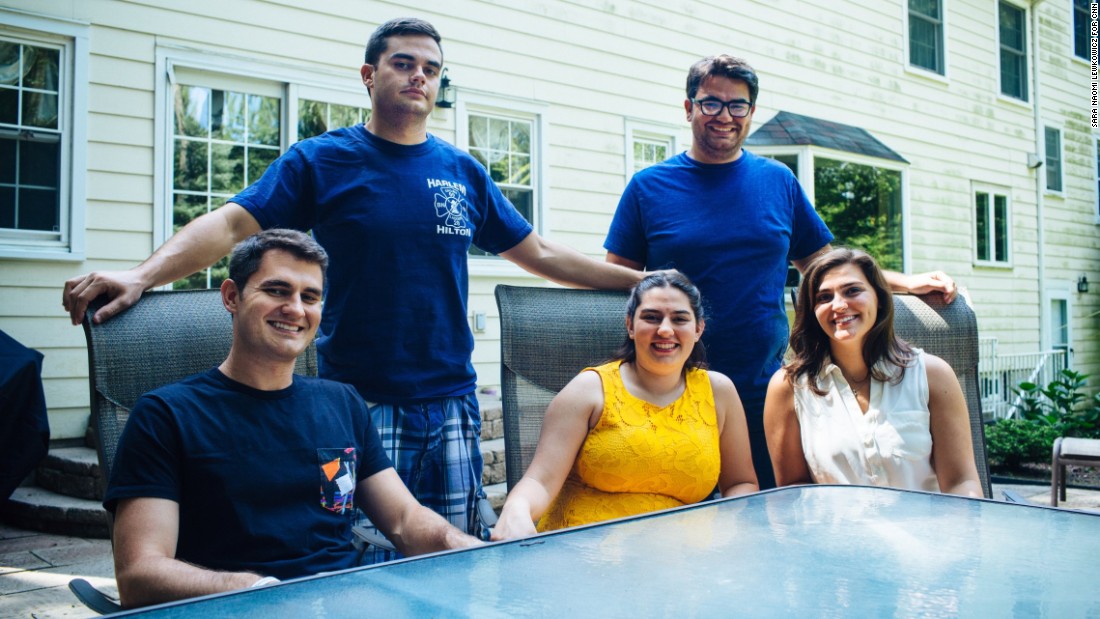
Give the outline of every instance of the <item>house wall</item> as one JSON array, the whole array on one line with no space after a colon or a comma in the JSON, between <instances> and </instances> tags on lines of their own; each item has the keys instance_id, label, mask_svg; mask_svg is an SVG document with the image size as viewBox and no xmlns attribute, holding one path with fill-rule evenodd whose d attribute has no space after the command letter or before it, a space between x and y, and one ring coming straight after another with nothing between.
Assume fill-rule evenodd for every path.
<instances>
[{"instance_id":1,"label":"house wall","mask_svg":"<svg viewBox=\"0 0 1100 619\"><path fill-rule=\"evenodd\" d=\"M1076 367L1099 377L1100 246L1096 210L1096 132L1089 126L1088 64L1072 57L1071 0L1046 0L1038 4L1041 119L1063 129L1066 174L1064 195L1042 195L1044 260L1040 261L1036 171L1027 167L1027 154L1037 152L1033 106L998 95L997 4L994 0L946 0L947 76L940 77L908 68L905 0L847 0L830 4L805 0L739 0L736 5L698 0L636 0L600 5L562 0L454 0L445 4L339 0L305 4L290 0L3 0L4 8L90 24L87 142L86 259L66 262L0 259L0 329L45 354L44 376L54 438L81 437L88 412L87 369L82 333L69 325L58 301L63 280L89 270L126 268L145 258L164 238L155 209L164 209L163 172L157 172L167 139L158 130L158 50L170 49L296 73L312 73L323 83L356 88L365 39L378 22L411 13L430 19L443 34L445 56L460 102L488 97L502 107L536 103L544 117L543 234L602 258L602 240L626 179L624 125L627 119L669 127L686 146L690 137L682 106L686 67L703 55L728 51L749 59L761 76L761 93L754 121L758 127L781 109L862 127L908 160L906 214L912 272L942 268L967 288L975 306L982 335L997 336L1001 353L1033 351L1042 345L1040 318L1045 292L1056 287L1070 299ZM478 333L474 361L483 386L499 383L499 325L491 289L498 283L541 284L510 265L476 259L471 266L470 311L487 313L486 331ZM973 265L973 188L975 184L1003 187L1012 197L1012 264L1008 269ZM433 112L430 131L455 142L458 109ZM1087 273L1094 291L1078 295L1074 282ZM0 29L14 15L0 10Z\"/></svg>"}]
</instances>

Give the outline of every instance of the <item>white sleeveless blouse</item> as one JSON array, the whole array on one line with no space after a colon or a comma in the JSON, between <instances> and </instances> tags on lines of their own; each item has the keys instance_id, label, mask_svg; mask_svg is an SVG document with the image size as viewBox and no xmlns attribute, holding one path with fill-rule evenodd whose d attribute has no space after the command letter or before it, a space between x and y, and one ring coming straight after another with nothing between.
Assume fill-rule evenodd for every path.
<instances>
[{"instance_id":1,"label":"white sleeveless blouse","mask_svg":"<svg viewBox=\"0 0 1100 619\"><path fill-rule=\"evenodd\" d=\"M913 348L916 355L914 364L905 370L903 380L898 385L871 379L868 412L862 412L851 388L836 365L827 363L818 378L818 385L826 391L826 396L818 396L806 386L805 376L794 389L795 411L801 427L802 447L811 476L818 483L870 485L939 492L938 480L931 464L932 439L930 434L928 402L929 390L923 350Z\"/></svg>"}]
</instances>

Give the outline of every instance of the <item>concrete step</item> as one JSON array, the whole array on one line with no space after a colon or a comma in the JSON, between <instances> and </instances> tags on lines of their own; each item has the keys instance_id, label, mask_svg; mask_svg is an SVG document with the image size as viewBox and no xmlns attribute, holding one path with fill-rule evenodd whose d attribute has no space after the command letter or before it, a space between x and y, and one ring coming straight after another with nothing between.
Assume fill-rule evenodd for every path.
<instances>
[{"instance_id":1,"label":"concrete step","mask_svg":"<svg viewBox=\"0 0 1100 619\"><path fill-rule=\"evenodd\" d=\"M487 440L482 440L480 445L482 458L484 464L482 480L483 485L490 485L500 483L506 481L505 459L505 446L502 438Z\"/></svg>"},{"instance_id":2,"label":"concrete step","mask_svg":"<svg viewBox=\"0 0 1100 619\"><path fill-rule=\"evenodd\" d=\"M25 486L16 489L8 501L0 506L4 521L15 526L27 529L80 537L105 539L109 537L108 528L108 514L98 500L81 499L63 495L39 487Z\"/></svg>"},{"instance_id":3,"label":"concrete step","mask_svg":"<svg viewBox=\"0 0 1100 619\"><path fill-rule=\"evenodd\" d=\"M48 455L37 468L35 472L35 484L43 488L59 494L83 499L96 500L101 499L103 483L100 477L100 468L95 450L87 447L50 448Z\"/></svg>"}]
</instances>

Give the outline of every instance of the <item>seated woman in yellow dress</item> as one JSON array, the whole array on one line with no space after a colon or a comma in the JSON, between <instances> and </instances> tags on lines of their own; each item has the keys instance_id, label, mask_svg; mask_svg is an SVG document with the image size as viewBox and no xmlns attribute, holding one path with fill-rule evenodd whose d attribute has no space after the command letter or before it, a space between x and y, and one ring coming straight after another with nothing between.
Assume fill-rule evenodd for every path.
<instances>
[{"instance_id":1,"label":"seated woman in yellow dress","mask_svg":"<svg viewBox=\"0 0 1100 619\"><path fill-rule=\"evenodd\" d=\"M732 380L721 374L705 370L705 352L699 340L705 327L699 290L680 272L663 271L646 277L632 292L626 310L626 340L613 361L581 372L554 398L547 410L536 452L525 475L510 492L492 536L496 540L524 537L541 532L686 505L707 498L717 486L724 497L758 491L744 412Z\"/></svg>"}]
</instances>

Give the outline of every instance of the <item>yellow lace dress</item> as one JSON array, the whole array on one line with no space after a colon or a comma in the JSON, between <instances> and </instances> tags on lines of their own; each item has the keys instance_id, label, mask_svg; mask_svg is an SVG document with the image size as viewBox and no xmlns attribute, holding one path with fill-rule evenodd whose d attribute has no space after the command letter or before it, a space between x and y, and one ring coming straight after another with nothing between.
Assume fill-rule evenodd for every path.
<instances>
[{"instance_id":1,"label":"yellow lace dress","mask_svg":"<svg viewBox=\"0 0 1100 619\"><path fill-rule=\"evenodd\" d=\"M659 510L697 502L707 497L716 487L720 471L719 437L713 393L707 371L697 369L688 371L685 391L679 399L665 407L659 407L628 394L620 374L621 360L587 370L597 371L603 383L604 407L600 420L590 431L560 492L538 524L538 531L547 531Z\"/></svg>"}]
</instances>

